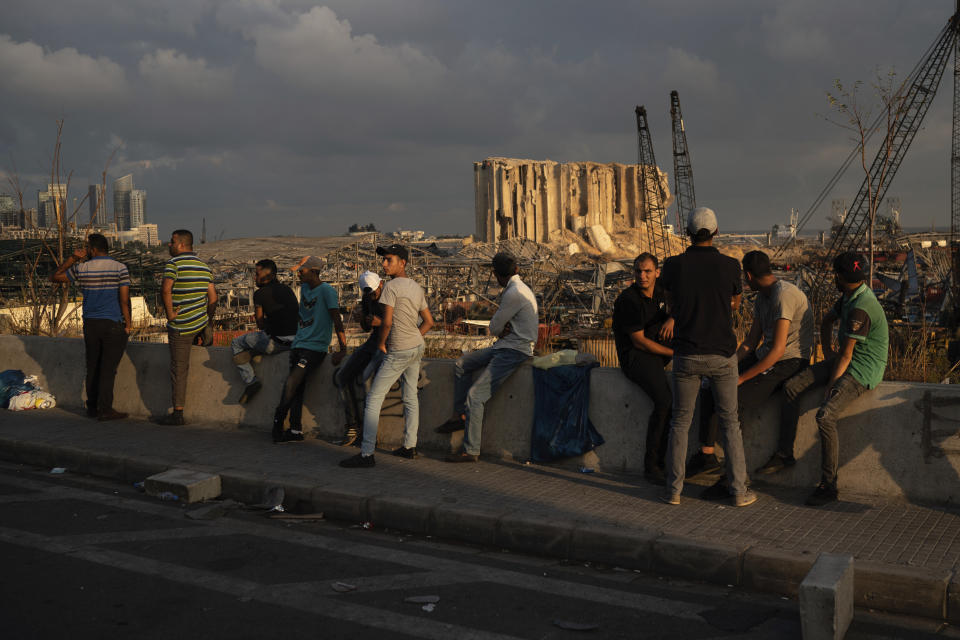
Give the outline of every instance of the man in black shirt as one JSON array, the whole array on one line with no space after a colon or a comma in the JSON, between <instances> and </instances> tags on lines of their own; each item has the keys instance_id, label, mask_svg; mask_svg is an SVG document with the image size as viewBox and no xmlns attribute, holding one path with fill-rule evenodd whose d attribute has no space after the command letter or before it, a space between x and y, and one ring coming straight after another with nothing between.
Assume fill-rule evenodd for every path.
<instances>
[{"instance_id":1,"label":"man in black shirt","mask_svg":"<svg viewBox=\"0 0 960 640\"><path fill-rule=\"evenodd\" d=\"M254 295L255 318L259 331L244 334L234 339L231 344L233 359L246 386L239 400L241 404L247 403L262 388L262 384L256 377L251 363L252 357L264 354L268 355L288 350L296 333L298 325L298 301L293 291L276 279L277 267L274 261L267 259L257 261L255 268L257 290Z\"/></svg>"},{"instance_id":2,"label":"man in black shirt","mask_svg":"<svg viewBox=\"0 0 960 640\"><path fill-rule=\"evenodd\" d=\"M742 440L737 412L737 342L732 325L732 310L739 306L742 295L741 271L738 261L720 254L711 244L718 231L716 216L710 208L700 207L691 212L687 227L693 243L686 251L665 261L660 280L667 295L671 314L674 318L674 358L673 362L674 398L667 459L667 489L661 499L668 504L679 504L683 486L688 435L702 379L711 380L717 413L721 424L730 491L735 507L748 506L758 498L746 485L747 478Z\"/></svg>"},{"instance_id":3,"label":"man in black shirt","mask_svg":"<svg viewBox=\"0 0 960 640\"><path fill-rule=\"evenodd\" d=\"M340 444L344 446L357 445L362 441L360 430L363 416L363 390L365 381L376 372L383 355L378 346L378 334L376 328L380 326L384 313L384 307L379 301L383 288L383 283L378 274L366 270L359 278L359 284L362 294L359 310L361 327L370 333L368 340L354 351L334 373L334 383L337 387L344 408L346 420L344 436Z\"/></svg>"},{"instance_id":4,"label":"man in black shirt","mask_svg":"<svg viewBox=\"0 0 960 640\"><path fill-rule=\"evenodd\" d=\"M672 395L664 368L673 355L673 350L658 341L671 338L673 322L667 314L664 293L657 280L660 274L658 259L650 253L642 253L633 261L634 283L620 294L614 304L613 327L620 366L624 374L650 397L654 405L648 422L644 466L646 479L655 484L664 485L664 464L667 446L668 427L671 413Z\"/></svg>"}]
</instances>

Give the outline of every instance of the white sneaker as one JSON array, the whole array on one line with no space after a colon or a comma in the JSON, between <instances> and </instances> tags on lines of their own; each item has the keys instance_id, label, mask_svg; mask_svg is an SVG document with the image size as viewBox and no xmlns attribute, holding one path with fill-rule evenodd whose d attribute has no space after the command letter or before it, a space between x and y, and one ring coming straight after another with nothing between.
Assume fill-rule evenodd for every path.
<instances>
[{"instance_id":1,"label":"white sneaker","mask_svg":"<svg viewBox=\"0 0 960 640\"><path fill-rule=\"evenodd\" d=\"M748 506L754 503L758 500L758 495L749 489L742 493L734 496L733 500L736 507L743 507Z\"/></svg>"}]
</instances>

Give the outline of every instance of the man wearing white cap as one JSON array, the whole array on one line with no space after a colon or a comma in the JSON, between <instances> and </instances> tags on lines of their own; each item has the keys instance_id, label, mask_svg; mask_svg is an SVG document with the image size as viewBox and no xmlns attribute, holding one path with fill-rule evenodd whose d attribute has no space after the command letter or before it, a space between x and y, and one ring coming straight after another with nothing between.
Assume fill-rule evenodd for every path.
<instances>
[{"instance_id":1,"label":"man wearing white cap","mask_svg":"<svg viewBox=\"0 0 960 640\"><path fill-rule=\"evenodd\" d=\"M674 317L673 372L674 384L672 417L666 463L666 491L661 499L668 504L679 505L683 486L689 429L703 378L710 379L722 431L730 494L735 506L742 507L754 503L758 498L747 486L746 466L737 408L738 366L736 352L738 344L732 326L732 310L738 308L742 297L741 265L734 259L723 255L711 244L718 231L716 215L710 208L699 207L691 213L686 227L693 244L684 253L665 259L660 278Z\"/></svg>"},{"instance_id":2,"label":"man wearing white cap","mask_svg":"<svg viewBox=\"0 0 960 640\"><path fill-rule=\"evenodd\" d=\"M363 384L369 376L375 373L382 353L378 348L378 340L377 329L381 324L384 313L383 305L378 301L384 285L379 275L371 271L364 271L359 278L358 285L362 293L359 309L361 328L371 332L367 341L352 352L343 364L334 374L334 382L338 389L344 408L346 420L344 439L339 443L344 446L358 444L359 433L363 416ZM368 366L376 360L375 366Z\"/></svg>"}]
</instances>

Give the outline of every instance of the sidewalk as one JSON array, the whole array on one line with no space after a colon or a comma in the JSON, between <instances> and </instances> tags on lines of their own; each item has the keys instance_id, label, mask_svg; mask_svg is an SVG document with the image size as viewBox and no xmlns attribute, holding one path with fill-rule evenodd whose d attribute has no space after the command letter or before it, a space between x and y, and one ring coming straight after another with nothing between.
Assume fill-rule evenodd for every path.
<instances>
[{"instance_id":1,"label":"sidewalk","mask_svg":"<svg viewBox=\"0 0 960 640\"><path fill-rule=\"evenodd\" d=\"M100 423L66 410L0 412L0 458L134 482L172 466L215 471L222 476L223 496L248 503L260 502L265 487L283 486L289 509L325 512L328 518L358 522L535 553L620 566L792 596L820 551L855 555L857 606L960 621L960 509L887 502L865 496L841 495L843 502L823 508L806 508L802 503L809 491L769 487L754 479L760 501L744 509L696 498L703 486L687 484L680 506L661 504L657 498L662 489L646 483L641 477L580 473L552 467L483 460L476 464L450 464L430 456L408 461L378 450L376 468L343 470L336 462L358 451L311 439L304 443L273 445L267 432L214 426L162 427L140 420Z\"/></svg>"}]
</instances>

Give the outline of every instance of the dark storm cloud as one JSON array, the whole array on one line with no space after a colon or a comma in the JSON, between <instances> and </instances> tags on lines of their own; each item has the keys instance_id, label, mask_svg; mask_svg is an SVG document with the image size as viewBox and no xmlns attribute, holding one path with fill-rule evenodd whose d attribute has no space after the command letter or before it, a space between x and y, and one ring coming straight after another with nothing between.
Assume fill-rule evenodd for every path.
<instances>
[{"instance_id":1,"label":"dark storm cloud","mask_svg":"<svg viewBox=\"0 0 960 640\"><path fill-rule=\"evenodd\" d=\"M4 78L5 104L0 117L0 152L13 159L32 193L45 181L55 118L66 118L65 156L79 188L96 179L109 155L120 144L110 175L132 172L138 186L148 189L148 216L165 228L194 223L201 216L230 235L338 233L353 221L373 221L383 228L418 227L437 232L473 230L472 162L493 155L559 160L636 161L634 104L647 105L659 164L672 175L667 97L671 88L680 91L697 181L698 201L716 207L727 228L760 228L784 220L790 207L805 208L849 150L847 135L817 115L829 112L824 95L834 78L870 80L878 68L908 73L949 17L951 2L859 1L843 2L732 1L650 2L487 2L335 0L328 3L212 0L24 2L10 1L0 33L0 77ZM891 193L902 196L905 218L945 220L950 98L939 97ZM836 196L851 199L857 181L854 175Z\"/></svg>"}]
</instances>

